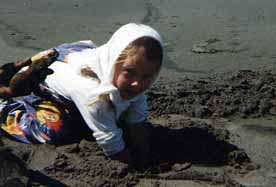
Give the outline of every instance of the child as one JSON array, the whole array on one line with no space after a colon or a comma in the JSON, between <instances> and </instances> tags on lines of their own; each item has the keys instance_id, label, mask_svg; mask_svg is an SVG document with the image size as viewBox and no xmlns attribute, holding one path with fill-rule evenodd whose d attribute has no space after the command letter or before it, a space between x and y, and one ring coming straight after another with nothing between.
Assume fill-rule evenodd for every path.
<instances>
[{"instance_id":1,"label":"child","mask_svg":"<svg viewBox=\"0 0 276 187\"><path fill-rule=\"evenodd\" d=\"M76 113L80 113L82 118L91 130L97 142L107 156L129 164L133 162L133 157L123 139L123 131L117 124L121 124L123 129L127 129L127 134L130 138L135 154L138 158L139 164L144 165L148 162L149 147L148 136L145 126L145 122L148 116L147 106L144 91L149 88L156 78L160 70L163 57L163 43L161 37L155 30L148 26L141 24L131 23L123 26L115 32L109 41L104 45L97 47L89 41L62 45L56 48L59 53L58 61L55 62L49 67L55 72L46 78L45 83L41 87L43 96L50 95L46 101L45 97L29 96L25 97L20 103L15 102L6 106L3 110L6 117L2 127L5 131L24 142L50 143L58 140L61 136L63 130L70 121L75 121L71 117ZM29 126L35 121L37 125ZM16 132L11 131L15 125ZM26 117L18 113L24 113ZM16 125L14 121L20 121ZM75 123L74 126L81 125Z\"/></svg>"}]
</instances>

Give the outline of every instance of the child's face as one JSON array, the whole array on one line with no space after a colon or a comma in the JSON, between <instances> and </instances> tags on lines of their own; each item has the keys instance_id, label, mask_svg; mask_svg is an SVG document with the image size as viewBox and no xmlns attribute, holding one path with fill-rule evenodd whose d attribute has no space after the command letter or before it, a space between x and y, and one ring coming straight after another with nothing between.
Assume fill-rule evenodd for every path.
<instances>
[{"instance_id":1,"label":"child's face","mask_svg":"<svg viewBox=\"0 0 276 187\"><path fill-rule=\"evenodd\" d=\"M122 98L126 100L134 97L138 95L148 89L156 77L159 71L160 66L159 63L155 62L151 62L146 58L145 51L144 47L139 47L141 48L138 48L136 53L132 56L128 56L124 62L125 63L119 63L115 65L115 70L114 74L113 83L118 89Z\"/></svg>"}]
</instances>

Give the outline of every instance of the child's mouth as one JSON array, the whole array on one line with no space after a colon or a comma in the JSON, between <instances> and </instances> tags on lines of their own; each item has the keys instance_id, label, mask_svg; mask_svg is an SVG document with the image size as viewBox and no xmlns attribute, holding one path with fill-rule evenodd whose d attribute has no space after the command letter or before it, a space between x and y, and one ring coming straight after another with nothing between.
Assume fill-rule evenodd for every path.
<instances>
[{"instance_id":1,"label":"child's mouth","mask_svg":"<svg viewBox=\"0 0 276 187\"><path fill-rule=\"evenodd\" d=\"M139 93L132 91L128 90L124 90L126 91L122 91L121 94L122 98L126 99L130 99L138 95Z\"/></svg>"}]
</instances>

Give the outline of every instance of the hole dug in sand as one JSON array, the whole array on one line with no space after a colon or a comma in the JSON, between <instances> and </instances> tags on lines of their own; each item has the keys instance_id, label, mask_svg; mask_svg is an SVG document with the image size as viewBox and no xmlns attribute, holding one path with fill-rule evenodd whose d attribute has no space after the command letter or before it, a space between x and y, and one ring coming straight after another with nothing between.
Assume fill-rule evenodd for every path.
<instances>
[{"instance_id":1,"label":"hole dug in sand","mask_svg":"<svg viewBox=\"0 0 276 187\"><path fill-rule=\"evenodd\" d=\"M194 181L199 181L213 184L230 185L239 185L230 175L240 173L247 173L251 170L257 169L251 161L246 152L230 142L230 134L227 130L217 129L202 120L192 120L189 118L177 119L173 119L176 115L171 118L168 114L167 119L160 120L166 125L154 124L149 124L149 129L151 136L151 145L152 161L151 165L146 172L142 173L140 177L144 178L143 182L148 184L152 182L151 180L155 179L165 185L170 180ZM178 184L172 181L172 184L167 184L169 185ZM175 128L170 128L167 126L172 126Z\"/></svg>"}]
</instances>

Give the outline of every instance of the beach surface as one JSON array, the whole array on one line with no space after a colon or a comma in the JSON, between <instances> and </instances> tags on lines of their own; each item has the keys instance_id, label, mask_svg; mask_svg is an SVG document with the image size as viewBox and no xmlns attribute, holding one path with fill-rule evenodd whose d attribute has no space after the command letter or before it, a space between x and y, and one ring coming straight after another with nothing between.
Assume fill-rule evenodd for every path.
<instances>
[{"instance_id":1,"label":"beach surface","mask_svg":"<svg viewBox=\"0 0 276 187\"><path fill-rule=\"evenodd\" d=\"M2 137L0 153L0 186L100 186L156 186L223 187L227 186L256 187L276 187L276 181L276 36L276 3L272 0L234 0L230 1L212 0L187 0L183 1L173 0L132 1L122 0L113 1L103 0L99 1L77 0L68 1L62 0L57 1L51 0L38 1L30 0L0 0L0 65L33 55L42 50L64 43L90 39L99 45L104 44L121 25L131 22L138 22L150 25L159 31L164 39L166 52L163 69L157 82L148 93L150 116L149 130L152 138L152 162L145 172L133 170L122 164L105 158L95 142L84 138L64 146L40 145L24 145Z\"/></svg>"}]
</instances>

